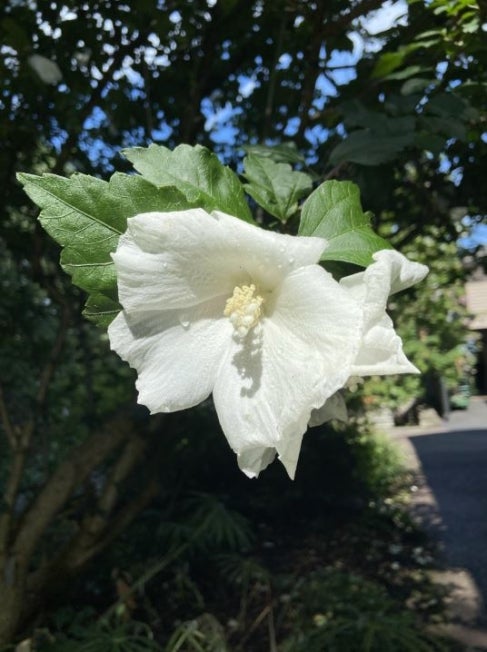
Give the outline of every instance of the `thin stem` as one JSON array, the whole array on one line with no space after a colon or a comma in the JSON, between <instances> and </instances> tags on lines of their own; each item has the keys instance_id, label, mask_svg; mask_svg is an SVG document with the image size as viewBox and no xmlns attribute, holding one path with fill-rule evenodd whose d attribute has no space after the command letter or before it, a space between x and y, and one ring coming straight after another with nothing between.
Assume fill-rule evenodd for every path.
<instances>
[{"instance_id":1,"label":"thin stem","mask_svg":"<svg viewBox=\"0 0 487 652\"><path fill-rule=\"evenodd\" d=\"M21 449L17 449L14 454L12 462L9 469L9 475L3 497L3 501L5 505L4 511L0 514L0 559L4 560L6 553L11 534L11 526L14 506L21 482L26 459L26 455L25 451Z\"/></svg>"},{"instance_id":2,"label":"thin stem","mask_svg":"<svg viewBox=\"0 0 487 652\"><path fill-rule=\"evenodd\" d=\"M49 358L41 373L39 387L36 398L37 415L41 412L44 406L47 397L47 393L62 352L64 345L70 320L70 313L66 303L63 303L59 327L54 343L51 350Z\"/></svg>"},{"instance_id":3,"label":"thin stem","mask_svg":"<svg viewBox=\"0 0 487 652\"><path fill-rule=\"evenodd\" d=\"M15 431L10 419L10 417L6 406L4 394L2 386L0 382L0 416L5 434L7 438L9 445L12 450L15 450L17 446L17 439Z\"/></svg>"}]
</instances>

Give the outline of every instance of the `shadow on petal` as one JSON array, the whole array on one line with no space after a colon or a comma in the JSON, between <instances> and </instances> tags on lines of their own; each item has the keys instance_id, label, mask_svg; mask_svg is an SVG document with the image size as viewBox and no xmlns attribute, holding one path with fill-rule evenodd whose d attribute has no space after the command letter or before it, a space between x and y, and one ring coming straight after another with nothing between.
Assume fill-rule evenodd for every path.
<instances>
[{"instance_id":1,"label":"shadow on petal","mask_svg":"<svg viewBox=\"0 0 487 652\"><path fill-rule=\"evenodd\" d=\"M223 313L224 299L218 297L184 309L182 308L162 310L150 310L144 311L140 310L132 312L124 312L127 325L135 339L149 338L160 335L173 328L177 328L190 333L192 327L205 320L218 320L223 319Z\"/></svg>"},{"instance_id":2,"label":"shadow on petal","mask_svg":"<svg viewBox=\"0 0 487 652\"><path fill-rule=\"evenodd\" d=\"M250 398L256 394L261 385L263 369L262 361L263 333L261 327L259 330L255 329L248 334L243 340L238 340L240 347L233 357L232 362L237 369L240 377L242 379L241 396Z\"/></svg>"}]
</instances>

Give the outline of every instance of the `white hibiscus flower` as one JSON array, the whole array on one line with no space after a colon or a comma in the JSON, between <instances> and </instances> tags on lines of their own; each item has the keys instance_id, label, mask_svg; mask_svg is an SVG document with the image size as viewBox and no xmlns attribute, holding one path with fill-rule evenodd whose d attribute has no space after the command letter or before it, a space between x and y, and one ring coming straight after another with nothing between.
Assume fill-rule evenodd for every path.
<instances>
[{"instance_id":1,"label":"white hibiscus flower","mask_svg":"<svg viewBox=\"0 0 487 652\"><path fill-rule=\"evenodd\" d=\"M154 412L170 412L194 406L212 394L217 414L230 446L237 454L239 467L250 477L255 477L278 455L290 476L294 476L303 435L308 425L317 425L332 418L346 418L346 406L338 391L354 376L417 371L402 353L402 343L385 311L388 295L421 279L427 270L394 251L377 252L369 269L338 282L317 263L327 244L323 238L289 236L266 231L218 211L209 214L201 209L176 212L140 214L128 220L128 230L120 239L114 258L122 311L108 328L112 348L138 372L139 402Z\"/></svg>"},{"instance_id":2,"label":"white hibiscus flower","mask_svg":"<svg viewBox=\"0 0 487 652\"><path fill-rule=\"evenodd\" d=\"M364 308L349 289L341 286L317 263L327 243L322 238L290 236L268 232L220 212L209 214L201 209L176 212L140 214L128 220L128 226L113 257L117 273L119 296L123 310L108 328L112 348L137 371L138 400L153 412L172 412L193 406L212 395L222 428L238 459L239 467L250 477L254 477L273 460L276 452L290 476L294 476L300 447L312 410L319 408L348 380L362 342Z\"/></svg>"}]
</instances>

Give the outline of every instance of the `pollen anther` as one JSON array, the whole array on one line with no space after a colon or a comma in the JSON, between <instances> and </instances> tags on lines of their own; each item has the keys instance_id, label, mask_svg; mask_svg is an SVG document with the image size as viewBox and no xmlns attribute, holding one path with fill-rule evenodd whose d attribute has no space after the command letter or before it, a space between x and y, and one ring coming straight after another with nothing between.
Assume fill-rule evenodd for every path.
<instances>
[{"instance_id":1,"label":"pollen anther","mask_svg":"<svg viewBox=\"0 0 487 652\"><path fill-rule=\"evenodd\" d=\"M231 297L226 302L224 313L229 318L235 329L238 336L245 337L251 329L255 327L259 321L262 312L261 308L264 301L263 297L257 294L255 284L248 285L236 286Z\"/></svg>"}]
</instances>

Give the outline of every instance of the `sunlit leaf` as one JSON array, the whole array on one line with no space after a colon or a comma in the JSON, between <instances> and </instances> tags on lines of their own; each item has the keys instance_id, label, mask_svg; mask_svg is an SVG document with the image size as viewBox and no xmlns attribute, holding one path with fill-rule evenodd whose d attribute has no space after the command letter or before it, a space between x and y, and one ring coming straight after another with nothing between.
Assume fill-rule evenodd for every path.
<instances>
[{"instance_id":1,"label":"sunlit leaf","mask_svg":"<svg viewBox=\"0 0 487 652\"><path fill-rule=\"evenodd\" d=\"M292 170L291 166L285 163L276 163L269 158L264 158L254 155L250 155L244 159L244 175L248 182L244 187L247 193L262 207L270 214L285 222L298 211L298 201L312 190L312 181L309 175L302 172Z\"/></svg>"},{"instance_id":2,"label":"sunlit leaf","mask_svg":"<svg viewBox=\"0 0 487 652\"><path fill-rule=\"evenodd\" d=\"M359 188L351 182L330 180L325 182L316 189L305 202L303 206L299 234L306 236L318 236L324 238L328 241L328 246L322 254L321 260L341 261L362 266L366 266L372 262L372 254L381 249L391 248L390 244L374 232L371 227L371 214L363 212L360 201Z\"/></svg>"},{"instance_id":3,"label":"sunlit leaf","mask_svg":"<svg viewBox=\"0 0 487 652\"><path fill-rule=\"evenodd\" d=\"M198 145L194 147L182 144L172 150L162 146L153 144L146 148L138 147L124 150L124 154L142 176L152 184L158 187L175 186L191 203L209 211L218 210L251 222L253 221L241 184L236 174L229 168L221 163L217 156L204 147Z\"/></svg>"},{"instance_id":4,"label":"sunlit leaf","mask_svg":"<svg viewBox=\"0 0 487 652\"><path fill-rule=\"evenodd\" d=\"M188 200L174 187L157 188L139 176L116 174L107 182L82 174L77 174L68 179L50 173L42 176L19 173L18 177L29 197L41 208L40 221L43 227L62 248L61 264L65 271L71 275L74 284L93 295L87 306L87 316L101 325L106 325L111 316L115 316L117 308L116 295L116 276L111 254L116 249L120 235L125 231L127 218L148 211L173 211L182 210L190 206Z\"/></svg>"}]
</instances>

